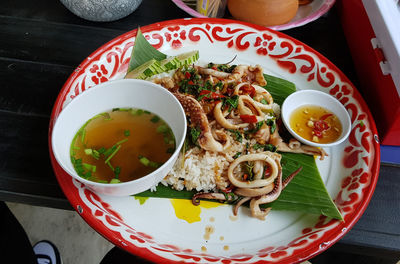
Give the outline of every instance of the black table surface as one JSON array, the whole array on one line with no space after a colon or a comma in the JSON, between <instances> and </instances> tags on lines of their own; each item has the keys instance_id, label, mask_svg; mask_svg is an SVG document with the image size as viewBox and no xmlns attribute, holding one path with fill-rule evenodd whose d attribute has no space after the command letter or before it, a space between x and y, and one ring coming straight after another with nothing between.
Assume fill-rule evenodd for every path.
<instances>
[{"instance_id":1,"label":"black table surface","mask_svg":"<svg viewBox=\"0 0 400 264\"><path fill-rule=\"evenodd\" d=\"M63 84L80 62L101 45L118 36L137 27L165 20L188 17L186 13L179 9L170 0L145 0L135 12L119 21L103 23L86 21L72 14L59 1L51 0L2 0L0 7L0 194L0 200L73 210L59 186L50 163L48 148L48 129L50 113L56 98ZM358 252L368 255L387 256L400 256L400 167L381 163L379 179L374 195L367 209L355 226L334 246L340 250ZM334 7L330 12L319 19L302 27L287 30L283 32L307 44L325 56L343 71L362 93L362 87L357 87L358 81L337 11Z\"/></svg>"}]
</instances>

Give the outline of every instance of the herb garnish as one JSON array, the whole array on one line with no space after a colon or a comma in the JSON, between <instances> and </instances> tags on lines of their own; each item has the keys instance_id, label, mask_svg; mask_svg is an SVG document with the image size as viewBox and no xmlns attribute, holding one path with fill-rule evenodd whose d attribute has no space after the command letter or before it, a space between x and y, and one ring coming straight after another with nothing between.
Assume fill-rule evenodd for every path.
<instances>
[{"instance_id":1,"label":"herb garnish","mask_svg":"<svg viewBox=\"0 0 400 264\"><path fill-rule=\"evenodd\" d=\"M223 98L223 102L222 106L228 105L229 107L229 111L233 110L231 109L236 109L238 106L238 102L239 96L237 95L233 95L235 96Z\"/></svg>"},{"instance_id":2,"label":"herb garnish","mask_svg":"<svg viewBox=\"0 0 400 264\"><path fill-rule=\"evenodd\" d=\"M93 149L85 149L84 151L86 155L90 155L97 160L100 158L100 153L97 151Z\"/></svg>"},{"instance_id":3,"label":"herb garnish","mask_svg":"<svg viewBox=\"0 0 400 264\"><path fill-rule=\"evenodd\" d=\"M115 151L117 147L117 145L114 145L102 153L105 154L103 155L107 157Z\"/></svg>"},{"instance_id":4,"label":"herb garnish","mask_svg":"<svg viewBox=\"0 0 400 264\"><path fill-rule=\"evenodd\" d=\"M157 116L155 115L149 120L153 123L156 123L161 119Z\"/></svg>"},{"instance_id":5,"label":"herb garnish","mask_svg":"<svg viewBox=\"0 0 400 264\"><path fill-rule=\"evenodd\" d=\"M112 178L114 179L111 179L109 183L112 184L116 184L122 182L118 179L116 178ZM104 183L107 183L105 180Z\"/></svg>"},{"instance_id":6,"label":"herb garnish","mask_svg":"<svg viewBox=\"0 0 400 264\"><path fill-rule=\"evenodd\" d=\"M203 90L208 90L215 91L215 90L212 83L208 80L206 80L206 82L204 84Z\"/></svg>"},{"instance_id":7,"label":"herb garnish","mask_svg":"<svg viewBox=\"0 0 400 264\"><path fill-rule=\"evenodd\" d=\"M114 167L112 166L110 162L105 163L109 166L112 171L114 171Z\"/></svg>"},{"instance_id":8,"label":"herb garnish","mask_svg":"<svg viewBox=\"0 0 400 264\"><path fill-rule=\"evenodd\" d=\"M264 145L256 143L256 144L253 145L253 149L256 150L260 149L264 147Z\"/></svg>"},{"instance_id":9,"label":"herb garnish","mask_svg":"<svg viewBox=\"0 0 400 264\"><path fill-rule=\"evenodd\" d=\"M86 136L86 131L87 130L83 129L81 131L81 141L84 145L85 134Z\"/></svg>"},{"instance_id":10,"label":"herb garnish","mask_svg":"<svg viewBox=\"0 0 400 264\"><path fill-rule=\"evenodd\" d=\"M129 140L126 138L124 139L123 139L117 142L116 145L119 145L126 142L127 141Z\"/></svg>"},{"instance_id":11,"label":"herb garnish","mask_svg":"<svg viewBox=\"0 0 400 264\"><path fill-rule=\"evenodd\" d=\"M120 171L121 173L121 168L118 166L116 166L114 170L115 178L115 179L119 179Z\"/></svg>"},{"instance_id":12,"label":"herb garnish","mask_svg":"<svg viewBox=\"0 0 400 264\"><path fill-rule=\"evenodd\" d=\"M186 77L179 83L179 91L182 93L191 94L197 97L202 89L202 88L199 84L200 77L197 73L196 69L194 68L185 68L181 70L182 74Z\"/></svg>"},{"instance_id":13,"label":"herb garnish","mask_svg":"<svg viewBox=\"0 0 400 264\"><path fill-rule=\"evenodd\" d=\"M198 96L197 101L199 101L203 100L203 99L208 97L209 99L211 97L211 93L205 93L201 95L199 95L199 98Z\"/></svg>"},{"instance_id":14,"label":"herb garnish","mask_svg":"<svg viewBox=\"0 0 400 264\"><path fill-rule=\"evenodd\" d=\"M260 131L260 129L264 123L264 121L259 121L261 122L257 122L254 127L253 129L245 131L245 134L251 134L256 133L259 129Z\"/></svg>"},{"instance_id":15,"label":"herb garnish","mask_svg":"<svg viewBox=\"0 0 400 264\"><path fill-rule=\"evenodd\" d=\"M218 88L218 90L222 90L220 89L224 86L223 82L219 81L215 86L215 88Z\"/></svg>"},{"instance_id":16,"label":"herb garnish","mask_svg":"<svg viewBox=\"0 0 400 264\"><path fill-rule=\"evenodd\" d=\"M157 130L156 128L157 133L166 133L168 131L168 127L164 124L161 125L157 127Z\"/></svg>"},{"instance_id":17,"label":"herb garnish","mask_svg":"<svg viewBox=\"0 0 400 264\"><path fill-rule=\"evenodd\" d=\"M147 166L155 168L157 168L161 165L159 163L151 161L147 158L144 156L140 155L138 156L140 163L141 163L145 166L147 167Z\"/></svg>"},{"instance_id":18,"label":"herb garnish","mask_svg":"<svg viewBox=\"0 0 400 264\"><path fill-rule=\"evenodd\" d=\"M277 148L272 144L261 144L257 143L253 145L253 149L255 150L262 149L265 151L267 151L276 152Z\"/></svg>"},{"instance_id":19,"label":"herb garnish","mask_svg":"<svg viewBox=\"0 0 400 264\"><path fill-rule=\"evenodd\" d=\"M249 162L246 162L245 164L245 168L247 172L248 173L243 175L244 180L251 181L253 180L253 170L254 164ZM248 175L247 176L247 177L244 176Z\"/></svg>"},{"instance_id":20,"label":"herb garnish","mask_svg":"<svg viewBox=\"0 0 400 264\"><path fill-rule=\"evenodd\" d=\"M233 159L237 159L242 153L243 152L237 152L233 157Z\"/></svg>"},{"instance_id":21,"label":"herb garnish","mask_svg":"<svg viewBox=\"0 0 400 264\"><path fill-rule=\"evenodd\" d=\"M139 116L143 114L144 112L144 110L140 109L131 109L130 112L132 115L136 115Z\"/></svg>"},{"instance_id":22,"label":"herb garnish","mask_svg":"<svg viewBox=\"0 0 400 264\"><path fill-rule=\"evenodd\" d=\"M104 120L111 120L111 117L109 113L105 112L100 114L100 115L104 117Z\"/></svg>"},{"instance_id":23,"label":"herb garnish","mask_svg":"<svg viewBox=\"0 0 400 264\"><path fill-rule=\"evenodd\" d=\"M82 163L83 167L87 170L89 171L96 172L96 167L97 166L86 163Z\"/></svg>"},{"instance_id":24,"label":"herb garnish","mask_svg":"<svg viewBox=\"0 0 400 264\"><path fill-rule=\"evenodd\" d=\"M106 150L104 147L99 148L97 151L99 154L104 154Z\"/></svg>"},{"instance_id":25,"label":"herb garnish","mask_svg":"<svg viewBox=\"0 0 400 264\"><path fill-rule=\"evenodd\" d=\"M112 157L114 157L116 153L120 150L121 146L122 145L118 145L113 152L109 155L105 161L106 164L110 161Z\"/></svg>"},{"instance_id":26,"label":"herb garnish","mask_svg":"<svg viewBox=\"0 0 400 264\"><path fill-rule=\"evenodd\" d=\"M228 131L232 133L235 137L235 140L241 143L242 143L243 136L239 131L231 129L228 129Z\"/></svg>"},{"instance_id":27,"label":"herb garnish","mask_svg":"<svg viewBox=\"0 0 400 264\"><path fill-rule=\"evenodd\" d=\"M194 145L198 146L198 145L197 141L201 133L201 130L197 128L191 128L190 131L191 140Z\"/></svg>"},{"instance_id":28,"label":"herb garnish","mask_svg":"<svg viewBox=\"0 0 400 264\"><path fill-rule=\"evenodd\" d=\"M218 65L217 69L220 71L228 73L232 73L234 69L235 69L237 65L230 65L232 66L225 64L222 64Z\"/></svg>"},{"instance_id":29,"label":"herb garnish","mask_svg":"<svg viewBox=\"0 0 400 264\"><path fill-rule=\"evenodd\" d=\"M276 128L276 121L275 123L274 119L268 119L266 122L267 125L270 126L271 135L272 134L275 132Z\"/></svg>"}]
</instances>

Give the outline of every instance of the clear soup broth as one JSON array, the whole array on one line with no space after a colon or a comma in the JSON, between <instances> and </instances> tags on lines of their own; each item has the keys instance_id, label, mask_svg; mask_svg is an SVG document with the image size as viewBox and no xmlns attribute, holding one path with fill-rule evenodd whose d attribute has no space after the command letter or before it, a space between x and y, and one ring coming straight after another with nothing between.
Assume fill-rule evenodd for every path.
<instances>
[{"instance_id":1,"label":"clear soup broth","mask_svg":"<svg viewBox=\"0 0 400 264\"><path fill-rule=\"evenodd\" d=\"M125 182L140 178L150 173L167 161L175 150L175 139L172 131L165 121L156 115L150 112L139 109L127 108L118 108L111 111L99 114L87 121L79 130L74 138L70 148L71 160L78 175L88 180L105 183L114 183Z\"/></svg>"}]
</instances>

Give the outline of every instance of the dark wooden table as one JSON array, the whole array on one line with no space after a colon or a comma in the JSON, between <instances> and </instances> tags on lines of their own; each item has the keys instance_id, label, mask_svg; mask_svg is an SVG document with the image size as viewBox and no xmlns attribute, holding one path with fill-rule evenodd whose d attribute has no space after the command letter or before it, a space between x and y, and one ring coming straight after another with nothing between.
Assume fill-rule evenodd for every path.
<instances>
[{"instance_id":1,"label":"dark wooden table","mask_svg":"<svg viewBox=\"0 0 400 264\"><path fill-rule=\"evenodd\" d=\"M164 20L187 17L188 15L179 9L170 0L144 0L139 9L129 16L116 22L102 23L91 22L79 18L68 11L58 0L2 0L0 8L0 200L73 210L57 183L50 163L48 149L48 123L53 104L63 84L78 64L102 44L125 32L141 26ZM400 258L400 167L382 164L379 178L375 193L366 211L353 229L328 251L343 252L353 252L383 258ZM302 27L283 32L302 41L321 53L339 67L362 92L362 87L358 87L358 81L338 16L338 11L334 7L327 15Z\"/></svg>"}]
</instances>

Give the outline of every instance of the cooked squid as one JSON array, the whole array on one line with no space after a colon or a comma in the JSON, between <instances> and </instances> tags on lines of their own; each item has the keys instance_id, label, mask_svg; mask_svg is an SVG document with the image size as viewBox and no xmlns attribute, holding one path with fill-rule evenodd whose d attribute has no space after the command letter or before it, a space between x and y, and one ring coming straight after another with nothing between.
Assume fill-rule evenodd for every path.
<instances>
[{"instance_id":1,"label":"cooked squid","mask_svg":"<svg viewBox=\"0 0 400 264\"><path fill-rule=\"evenodd\" d=\"M214 175L213 183L216 188L206 191L201 191L193 196L192 202L197 205L200 199L216 200L221 202L236 203L233 210L235 215L240 206L248 202L250 210L252 216L263 220L271 208L263 209L264 205L272 202L278 198L282 191L301 169L301 167L284 180L282 175L281 156L278 152L284 152L303 153L309 155L316 155L323 159L327 154L323 149L304 145L294 139L289 139L286 143L278 132L284 128L279 127L280 110L270 93L265 87L267 83L264 77L262 68L258 65L254 66L240 65L236 66L211 64L207 67L194 66L177 70L172 77L165 77L152 80L171 91L181 103L188 118L190 139L197 154L205 157L209 153L217 153L218 157L223 157L223 161L215 165L213 169L208 172Z\"/></svg>"}]
</instances>

